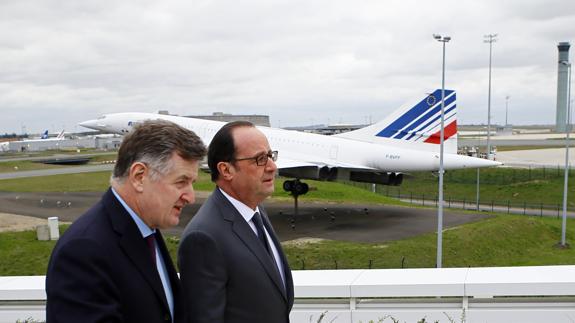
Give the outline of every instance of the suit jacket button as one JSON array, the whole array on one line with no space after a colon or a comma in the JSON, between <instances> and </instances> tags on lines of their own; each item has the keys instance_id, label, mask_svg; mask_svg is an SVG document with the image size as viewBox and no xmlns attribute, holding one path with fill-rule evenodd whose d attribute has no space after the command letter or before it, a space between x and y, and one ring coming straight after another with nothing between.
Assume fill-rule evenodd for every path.
<instances>
[{"instance_id":1,"label":"suit jacket button","mask_svg":"<svg viewBox=\"0 0 575 323\"><path fill-rule=\"evenodd\" d=\"M164 317L164 321L170 321L171 320L171 316L169 314L165 314Z\"/></svg>"}]
</instances>

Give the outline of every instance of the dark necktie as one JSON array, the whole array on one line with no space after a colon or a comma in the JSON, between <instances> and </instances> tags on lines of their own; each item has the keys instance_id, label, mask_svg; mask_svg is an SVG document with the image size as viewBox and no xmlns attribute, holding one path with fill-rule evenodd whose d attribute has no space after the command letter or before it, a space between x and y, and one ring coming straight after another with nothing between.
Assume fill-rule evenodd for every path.
<instances>
[{"instance_id":1,"label":"dark necktie","mask_svg":"<svg viewBox=\"0 0 575 323\"><path fill-rule=\"evenodd\" d=\"M156 265L156 259L155 234L151 234L145 238L146 241L150 250L152 260L154 265Z\"/></svg>"},{"instance_id":2,"label":"dark necktie","mask_svg":"<svg viewBox=\"0 0 575 323\"><path fill-rule=\"evenodd\" d=\"M256 225L257 232L258 238L263 245L264 247L271 259L274 264L274 268L276 268L278 275L279 273L279 269L272 251L267 239L264 229L264 228L261 215L257 212L256 212L252 218L253 223ZM285 291L285 285L281 284L284 288L284 293ZM281 273L280 276L280 280L282 280L281 277Z\"/></svg>"},{"instance_id":3,"label":"dark necktie","mask_svg":"<svg viewBox=\"0 0 575 323\"><path fill-rule=\"evenodd\" d=\"M257 211L252 218L252 220L256 227L257 231L258 238L264 247L268 254L271 254L269 246L267 240L262 220L261 215Z\"/></svg>"}]
</instances>

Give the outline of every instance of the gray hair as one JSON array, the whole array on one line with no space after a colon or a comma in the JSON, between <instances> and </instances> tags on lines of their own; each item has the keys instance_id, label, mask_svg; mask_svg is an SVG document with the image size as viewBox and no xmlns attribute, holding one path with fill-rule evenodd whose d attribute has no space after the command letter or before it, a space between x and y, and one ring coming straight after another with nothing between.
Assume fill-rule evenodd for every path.
<instances>
[{"instance_id":1,"label":"gray hair","mask_svg":"<svg viewBox=\"0 0 575 323\"><path fill-rule=\"evenodd\" d=\"M150 176L152 180L156 180L161 176L166 174L172 168L172 154L176 153L185 160L190 161L201 160L206 154L206 147L198 136L192 131L184 128L172 122L163 120L149 120L136 125L131 132L126 135L119 149L117 160L111 179L113 181L122 183L128 175L131 165L136 162L140 162L146 164L150 169Z\"/></svg>"}]
</instances>

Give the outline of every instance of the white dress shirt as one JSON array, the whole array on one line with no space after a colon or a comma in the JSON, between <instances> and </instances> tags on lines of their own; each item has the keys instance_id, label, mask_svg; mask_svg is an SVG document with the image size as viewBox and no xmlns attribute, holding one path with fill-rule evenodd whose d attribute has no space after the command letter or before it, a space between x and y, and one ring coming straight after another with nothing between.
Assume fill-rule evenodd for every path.
<instances>
[{"instance_id":1,"label":"white dress shirt","mask_svg":"<svg viewBox=\"0 0 575 323\"><path fill-rule=\"evenodd\" d=\"M252 220L252 218L256 212L260 213L258 207L252 209L243 203L229 195L218 187L221 193L225 196L241 215L251 228L257 237L257 229L255 225ZM264 226L265 235L272 252L283 283L285 289L285 275L283 265L280 258L279 253L269 234Z\"/></svg>"}]
</instances>

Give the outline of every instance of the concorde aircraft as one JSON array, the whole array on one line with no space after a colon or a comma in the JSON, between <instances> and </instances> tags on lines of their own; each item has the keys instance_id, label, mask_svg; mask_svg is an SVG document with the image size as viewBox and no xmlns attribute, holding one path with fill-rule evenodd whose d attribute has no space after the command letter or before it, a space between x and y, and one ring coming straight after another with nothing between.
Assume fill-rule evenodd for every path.
<instances>
[{"instance_id":1,"label":"concorde aircraft","mask_svg":"<svg viewBox=\"0 0 575 323\"><path fill-rule=\"evenodd\" d=\"M273 150L280 151L277 163L279 175L297 179L284 182L284 189L297 194L306 194L308 186L298 180L306 179L334 181L339 180L374 183L388 185L398 185L402 183L404 173L418 171L439 171L441 90L436 90L413 105L407 105L395 111L382 121L357 130L330 136L266 127L257 126L267 137ZM208 145L215 134L225 123L217 121L148 113L115 113L103 115L97 119L83 122L79 125L92 129L121 134L128 133L133 126L146 120L155 119L169 120L193 131ZM444 170L468 168L476 168L497 166L502 163L457 154L456 92L452 90L445 90Z\"/></svg>"}]
</instances>

